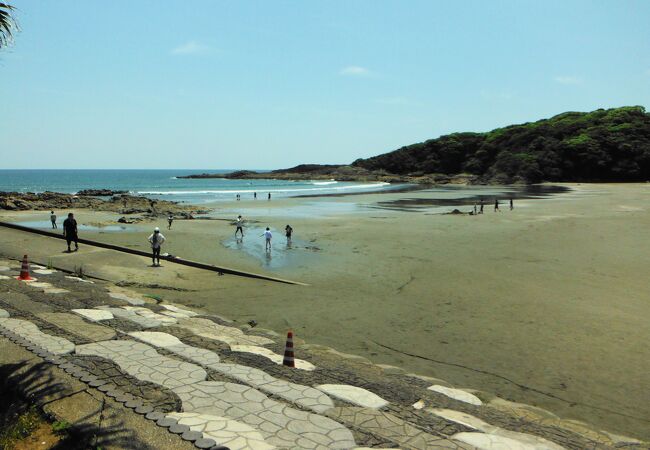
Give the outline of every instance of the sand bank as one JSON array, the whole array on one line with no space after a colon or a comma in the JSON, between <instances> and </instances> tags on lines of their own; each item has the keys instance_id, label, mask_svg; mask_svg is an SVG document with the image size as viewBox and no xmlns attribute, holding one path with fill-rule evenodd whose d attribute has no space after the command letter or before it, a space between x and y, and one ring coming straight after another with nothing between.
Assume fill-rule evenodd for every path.
<instances>
[{"instance_id":1,"label":"sand bank","mask_svg":"<svg viewBox=\"0 0 650 450\"><path fill-rule=\"evenodd\" d=\"M606 429L645 439L650 439L650 326L650 295L646 286L650 257L644 244L650 221L650 185L573 185L572 193L541 200L516 201L515 210L494 213L488 203L484 216L447 216L424 210L415 213L373 208L380 201L431 195L424 192L365 195L317 201L347 204L324 215L292 215L290 222L301 245L288 251L279 233L287 221L281 211L301 208L315 199L224 203L215 216L231 219L236 211L243 208L255 227L271 226L277 232L274 252L292 252L291 263L265 266L263 258L223 244L235 231L227 221L177 221L169 232L158 222L168 239L165 251L191 259L269 273L303 281L311 286L297 287L232 277L198 276L184 268L168 264L159 269L149 268L147 259L87 247L75 254L63 254L63 243L0 229L0 252L13 257L28 252L45 264L49 258L62 265L79 267L108 279L143 285L165 285L183 290L145 289L176 302L199 305L242 322L254 319L263 327L278 330L292 327L309 342L327 345L383 363L496 394L505 399L541 406L563 417L587 421ZM87 231L87 237L145 250L151 225L137 225L124 232ZM76 212L80 223L106 223L115 219L114 215L81 210ZM39 220L42 213L3 214L3 220ZM243 239L262 239L252 233Z\"/></svg>"}]
</instances>

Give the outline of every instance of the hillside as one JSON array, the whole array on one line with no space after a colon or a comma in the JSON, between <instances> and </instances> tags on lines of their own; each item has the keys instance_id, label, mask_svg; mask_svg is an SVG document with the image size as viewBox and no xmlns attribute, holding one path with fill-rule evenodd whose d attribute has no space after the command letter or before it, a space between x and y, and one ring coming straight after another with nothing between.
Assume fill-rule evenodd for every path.
<instances>
[{"instance_id":1,"label":"hillside","mask_svg":"<svg viewBox=\"0 0 650 450\"><path fill-rule=\"evenodd\" d=\"M463 173L476 175L480 181L497 183L555 181L650 181L650 116L642 106L595 110L587 113L567 112L544 120L496 129L486 133L455 133L404 147L388 153L366 159L356 160L351 166L374 172L381 171L396 175L416 177L431 174L458 174Z\"/></svg>"}]
</instances>

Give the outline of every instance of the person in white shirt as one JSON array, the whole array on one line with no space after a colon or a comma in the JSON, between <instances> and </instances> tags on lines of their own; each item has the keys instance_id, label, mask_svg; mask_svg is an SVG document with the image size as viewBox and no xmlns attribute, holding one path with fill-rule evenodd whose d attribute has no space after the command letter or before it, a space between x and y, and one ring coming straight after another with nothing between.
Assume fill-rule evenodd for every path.
<instances>
[{"instance_id":1,"label":"person in white shirt","mask_svg":"<svg viewBox=\"0 0 650 450\"><path fill-rule=\"evenodd\" d=\"M241 215L240 214L236 220L236 226L235 237L237 236L237 232L240 232L241 234L242 239L243 237L243 222L244 222Z\"/></svg>"},{"instance_id":2,"label":"person in white shirt","mask_svg":"<svg viewBox=\"0 0 650 450\"><path fill-rule=\"evenodd\" d=\"M272 234L269 228L267 226L265 231L262 235L260 235L265 237L265 241L266 245L265 247L266 251L270 251L271 249L271 244Z\"/></svg>"},{"instance_id":3,"label":"person in white shirt","mask_svg":"<svg viewBox=\"0 0 650 450\"><path fill-rule=\"evenodd\" d=\"M57 221L57 217L54 212L55 211L51 211L50 220L51 220L52 228L55 229L57 228L56 219Z\"/></svg>"},{"instance_id":4,"label":"person in white shirt","mask_svg":"<svg viewBox=\"0 0 650 450\"><path fill-rule=\"evenodd\" d=\"M165 237L160 232L160 228L156 227L153 233L149 236L148 241L150 242L152 250L153 267L160 266L160 254L162 245L165 241Z\"/></svg>"}]
</instances>

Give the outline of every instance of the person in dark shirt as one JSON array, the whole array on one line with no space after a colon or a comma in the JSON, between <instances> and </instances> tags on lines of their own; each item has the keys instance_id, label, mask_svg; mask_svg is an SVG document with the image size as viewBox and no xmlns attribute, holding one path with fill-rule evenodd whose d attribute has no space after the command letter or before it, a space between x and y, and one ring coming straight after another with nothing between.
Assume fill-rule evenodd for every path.
<instances>
[{"instance_id":1,"label":"person in dark shirt","mask_svg":"<svg viewBox=\"0 0 650 450\"><path fill-rule=\"evenodd\" d=\"M78 240L77 223L74 218L73 213L69 213L67 219L63 223L63 235L65 236L68 248L67 251L71 252L70 246L73 241L75 244L75 251L79 250L78 249Z\"/></svg>"},{"instance_id":2,"label":"person in dark shirt","mask_svg":"<svg viewBox=\"0 0 650 450\"><path fill-rule=\"evenodd\" d=\"M291 242L293 229L292 228L291 226L287 224L285 228L285 233L287 240L287 242Z\"/></svg>"}]
</instances>

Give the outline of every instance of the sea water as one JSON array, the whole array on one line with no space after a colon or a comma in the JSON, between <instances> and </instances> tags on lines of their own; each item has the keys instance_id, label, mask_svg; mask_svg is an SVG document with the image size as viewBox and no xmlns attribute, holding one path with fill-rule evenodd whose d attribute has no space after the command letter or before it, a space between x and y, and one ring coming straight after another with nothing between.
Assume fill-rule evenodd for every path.
<instances>
[{"instance_id":1,"label":"sea water","mask_svg":"<svg viewBox=\"0 0 650 450\"><path fill-rule=\"evenodd\" d=\"M242 199L250 199L257 192L257 198L266 200L269 192L273 198L315 194L325 194L371 192L395 189L394 185L378 182L363 183L359 182L339 182L332 180L302 180L298 181L263 179L250 180L218 178L196 179L183 179L177 177L200 173L226 174L233 170L182 170L0 170L0 191L31 192L37 193L49 191L73 194L84 189L106 189L127 191L133 195L142 195L152 198L195 204L234 200L236 195L240 194Z\"/></svg>"}]
</instances>

